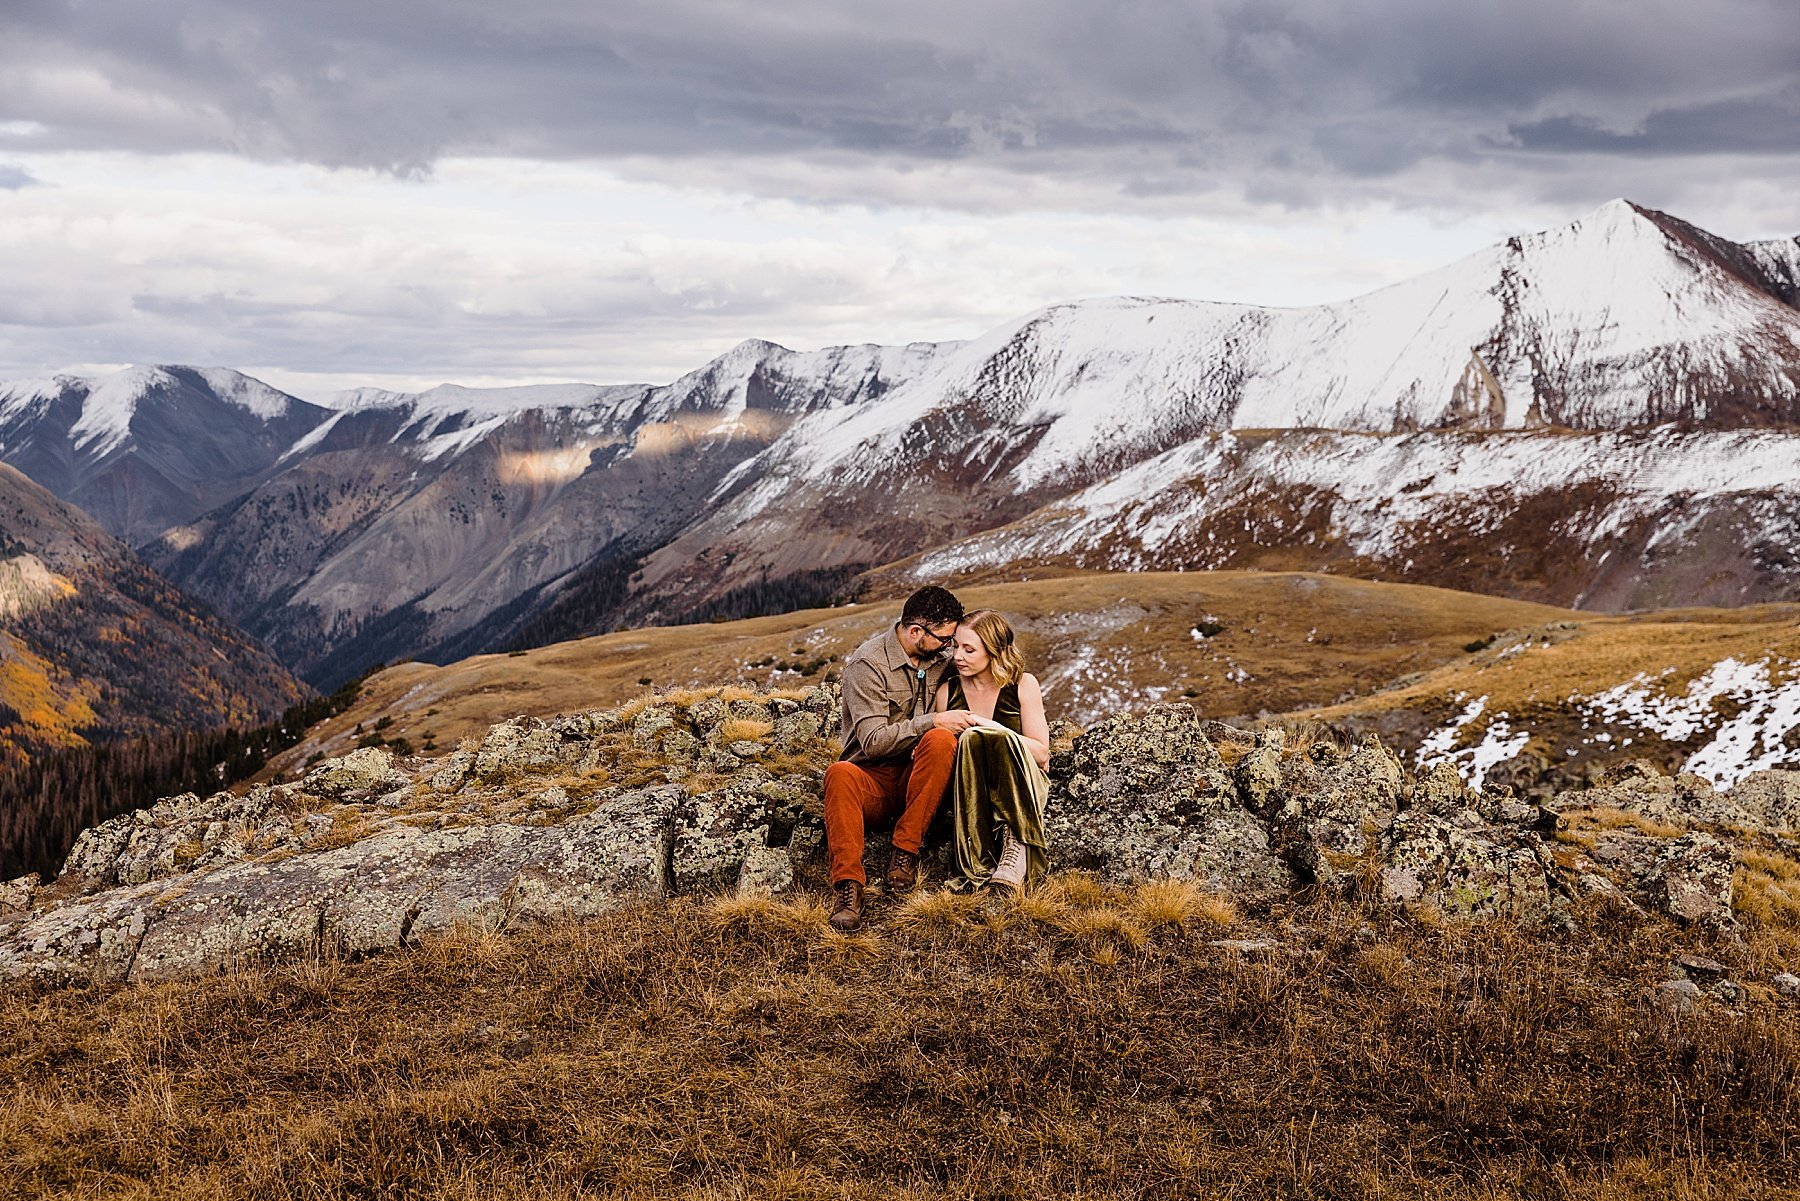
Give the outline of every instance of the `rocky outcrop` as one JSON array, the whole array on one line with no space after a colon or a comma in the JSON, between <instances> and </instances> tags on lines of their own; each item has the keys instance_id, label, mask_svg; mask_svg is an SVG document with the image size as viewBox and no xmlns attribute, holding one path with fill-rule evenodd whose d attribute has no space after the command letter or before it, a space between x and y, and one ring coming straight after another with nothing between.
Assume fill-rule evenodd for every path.
<instances>
[{"instance_id":1,"label":"rocky outcrop","mask_svg":"<svg viewBox=\"0 0 1800 1201\"><path fill-rule=\"evenodd\" d=\"M1053 789L1045 822L1052 867L1085 868L1117 882L1154 878L1192 879L1237 894L1265 895L1289 890L1293 874L1272 851L1267 830L1240 802L1236 783L1189 705L1155 707L1141 716L1120 716L1098 723L1052 760Z\"/></svg>"},{"instance_id":2,"label":"rocky outcrop","mask_svg":"<svg viewBox=\"0 0 1800 1201\"><path fill-rule=\"evenodd\" d=\"M506 720L439 761L402 760L377 747L318 764L300 781L203 798L184 793L84 833L57 881L0 884L0 977L152 981L298 953L371 953L461 924L494 931L688 893L766 894L825 884L821 775L835 753L839 696L830 685L784 696L733 690L655 698L613 711ZM1763 773L1726 794L1637 766L1539 808L1494 787L1471 792L1447 766L1410 780L1393 754L1372 737L1357 744L1303 730L1242 731L1203 720L1180 703L1107 719L1075 736L1054 730L1047 826L1052 868L1088 870L1109 881L1190 880L1253 904L1312 886L1403 909L1570 925L1594 897L1730 936L1737 837L1790 819L1793 773ZM926 855L928 880L950 874L946 847Z\"/></svg>"}]
</instances>

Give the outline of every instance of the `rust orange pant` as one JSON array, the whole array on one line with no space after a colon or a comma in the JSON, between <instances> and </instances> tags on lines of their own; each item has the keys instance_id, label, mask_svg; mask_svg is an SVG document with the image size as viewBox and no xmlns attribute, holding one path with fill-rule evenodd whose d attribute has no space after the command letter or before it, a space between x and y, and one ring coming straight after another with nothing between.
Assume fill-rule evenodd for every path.
<instances>
[{"instance_id":1,"label":"rust orange pant","mask_svg":"<svg viewBox=\"0 0 1800 1201\"><path fill-rule=\"evenodd\" d=\"M866 826L893 824L892 845L917 854L925 832L948 790L957 746L957 736L946 730L932 729L916 742L910 757L860 765L840 760L827 769L824 781L824 811L832 884L847 880L867 883L863 862Z\"/></svg>"}]
</instances>

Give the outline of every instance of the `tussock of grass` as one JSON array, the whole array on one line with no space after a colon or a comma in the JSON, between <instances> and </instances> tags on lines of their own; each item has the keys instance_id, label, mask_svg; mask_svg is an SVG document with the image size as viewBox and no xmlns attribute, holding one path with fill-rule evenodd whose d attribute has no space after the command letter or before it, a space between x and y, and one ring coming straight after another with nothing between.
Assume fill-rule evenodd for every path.
<instances>
[{"instance_id":1,"label":"tussock of grass","mask_svg":"<svg viewBox=\"0 0 1800 1201\"><path fill-rule=\"evenodd\" d=\"M738 741L759 741L767 737L773 730L773 722L739 718L731 718L722 722L716 727L713 737L719 744L727 744Z\"/></svg>"},{"instance_id":2,"label":"tussock of grass","mask_svg":"<svg viewBox=\"0 0 1800 1201\"><path fill-rule=\"evenodd\" d=\"M1678 1020L1640 1002L1688 937L1662 923L1627 920L1563 940L1499 923L1373 930L1360 911L1327 902L1238 918L1247 935L1283 941L1280 953L1252 957L1209 945L1209 921L1144 919L1193 907L1165 888L1121 889L1061 876L998 921L963 919L973 899L920 897L875 913L870 931L836 935L813 900L672 901L509 938L467 929L359 963L325 959L183 983L124 988L0 989L0 1196L429 1197L1325 1196L1371 1198L1750 1198L1800 1188L1800 1025L1791 1006L1704 1007ZM1021 917L1035 903L1073 931ZM1761 951L1710 947L1735 963Z\"/></svg>"},{"instance_id":3,"label":"tussock of grass","mask_svg":"<svg viewBox=\"0 0 1800 1201\"><path fill-rule=\"evenodd\" d=\"M1219 929L1228 929L1238 921L1238 910L1230 897L1206 891L1190 881L1163 880L1145 883L1132 893L1132 903L1136 916L1141 923L1152 928L1194 920L1198 920Z\"/></svg>"},{"instance_id":4,"label":"tussock of grass","mask_svg":"<svg viewBox=\"0 0 1800 1201\"><path fill-rule=\"evenodd\" d=\"M970 894L959 894L940 889L918 888L900 903L893 913L891 920L900 927L915 926L938 930L953 930L970 926L979 920L978 912L983 898Z\"/></svg>"}]
</instances>

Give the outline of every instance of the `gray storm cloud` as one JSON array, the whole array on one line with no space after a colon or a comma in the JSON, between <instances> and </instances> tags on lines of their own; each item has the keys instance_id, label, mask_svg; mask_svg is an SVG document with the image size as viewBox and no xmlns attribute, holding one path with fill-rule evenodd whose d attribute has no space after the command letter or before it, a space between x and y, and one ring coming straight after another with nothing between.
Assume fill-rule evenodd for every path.
<instances>
[{"instance_id":1,"label":"gray storm cloud","mask_svg":"<svg viewBox=\"0 0 1800 1201\"><path fill-rule=\"evenodd\" d=\"M667 178L734 158L763 164L745 177L791 193L818 164L965 165L1051 179L1113 179L1115 197L1193 194L1230 187L1303 202L1334 183L1363 187L1410 172L1442 177L1498 157L1549 176L1631 156L1735 153L1776 157L1790 174L1800 93L1800 27L1787 0L1447 3L1437 0L1246 0L1240 3L884 3L508 2L193 0L25 0L0 17L0 149L208 150L419 175L448 154L616 160Z\"/></svg>"}]
</instances>

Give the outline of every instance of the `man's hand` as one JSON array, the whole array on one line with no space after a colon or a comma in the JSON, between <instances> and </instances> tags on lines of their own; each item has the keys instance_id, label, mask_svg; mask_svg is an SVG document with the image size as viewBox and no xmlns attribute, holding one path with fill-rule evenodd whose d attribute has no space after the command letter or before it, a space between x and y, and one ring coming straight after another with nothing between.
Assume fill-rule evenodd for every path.
<instances>
[{"instance_id":1,"label":"man's hand","mask_svg":"<svg viewBox=\"0 0 1800 1201\"><path fill-rule=\"evenodd\" d=\"M981 720L977 715L967 709L959 709L933 713L933 720L935 728L948 730L959 735L963 732L979 724Z\"/></svg>"}]
</instances>

